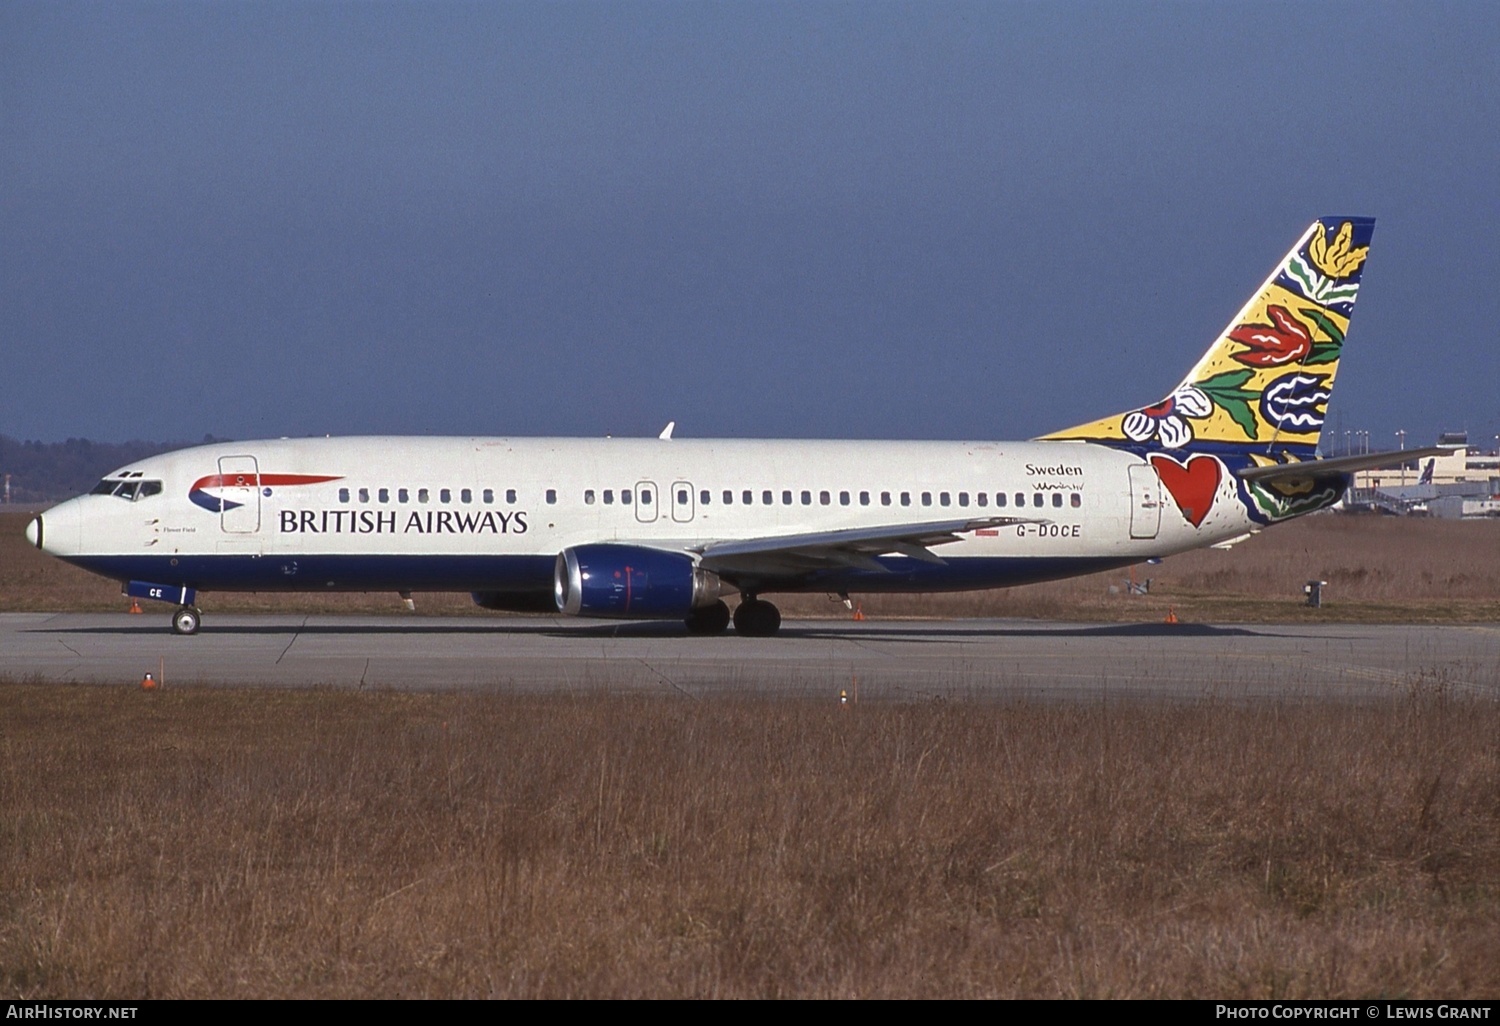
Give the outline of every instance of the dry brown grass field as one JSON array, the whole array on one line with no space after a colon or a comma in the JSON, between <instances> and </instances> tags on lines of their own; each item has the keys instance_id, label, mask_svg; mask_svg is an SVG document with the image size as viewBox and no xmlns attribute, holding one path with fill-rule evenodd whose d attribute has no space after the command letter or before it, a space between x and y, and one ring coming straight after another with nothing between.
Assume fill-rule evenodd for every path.
<instances>
[{"instance_id":1,"label":"dry brown grass field","mask_svg":"<svg viewBox=\"0 0 1500 1026\"><path fill-rule=\"evenodd\" d=\"M1162 564L1007 590L942 595L858 597L865 615L876 617L1033 617L1076 620L1154 620L1172 610L1185 619L1221 622L1297 622L1311 619L1380 622L1455 622L1500 621L1500 520L1458 521L1321 515L1281 524L1226 551L1203 550L1171 557ZM27 545L23 533L29 515L0 512L0 611L121 611L129 607L117 585L52 559ZM207 611L391 613L403 608L395 594L256 594L208 593L201 601ZM474 606L467 594L418 594L419 614L494 616ZM788 616L847 617L843 606L823 595L775 597ZM1328 580L1324 608L1315 611L1304 606L1301 586L1309 579ZM1124 584L1131 577L1153 581L1148 595L1130 595Z\"/></svg>"},{"instance_id":2,"label":"dry brown grass field","mask_svg":"<svg viewBox=\"0 0 1500 1026\"><path fill-rule=\"evenodd\" d=\"M720 699L325 691L141 690L4 682L0 692L0 991L11 997L1225 997L1500 997L1500 712L1495 703L1416 684L1386 701L1358 705L1304 702L818 704L750 697Z\"/></svg>"}]
</instances>

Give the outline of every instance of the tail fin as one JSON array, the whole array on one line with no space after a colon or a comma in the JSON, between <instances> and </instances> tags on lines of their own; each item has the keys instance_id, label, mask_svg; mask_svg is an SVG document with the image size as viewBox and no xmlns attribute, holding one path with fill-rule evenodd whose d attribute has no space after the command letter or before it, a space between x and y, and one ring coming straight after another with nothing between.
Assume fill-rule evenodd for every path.
<instances>
[{"instance_id":1,"label":"tail fin","mask_svg":"<svg viewBox=\"0 0 1500 1026\"><path fill-rule=\"evenodd\" d=\"M1372 218L1326 217L1315 221L1177 388L1158 403L1044 436L1048 439L1089 440L1142 451L1177 450L1280 454L1306 459L1314 455L1374 226Z\"/></svg>"}]
</instances>

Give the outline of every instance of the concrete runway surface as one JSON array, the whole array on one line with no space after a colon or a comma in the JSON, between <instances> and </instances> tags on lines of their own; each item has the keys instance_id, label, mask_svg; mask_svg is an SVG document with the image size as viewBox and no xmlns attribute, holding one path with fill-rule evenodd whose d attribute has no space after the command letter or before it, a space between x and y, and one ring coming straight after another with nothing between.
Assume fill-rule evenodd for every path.
<instances>
[{"instance_id":1,"label":"concrete runway surface","mask_svg":"<svg viewBox=\"0 0 1500 1026\"><path fill-rule=\"evenodd\" d=\"M166 686L224 685L555 692L672 692L704 697L746 692L837 697L840 689L864 699L1009 698L1105 699L1115 697L1362 699L1436 689L1500 699L1500 625L1324 625L1078 624L1015 620L907 621L788 621L777 638L691 637L676 623L620 623L558 618L464 618L208 614L200 635L173 636L163 614L0 614L0 673L12 680L138 684L144 673L164 669Z\"/></svg>"}]
</instances>

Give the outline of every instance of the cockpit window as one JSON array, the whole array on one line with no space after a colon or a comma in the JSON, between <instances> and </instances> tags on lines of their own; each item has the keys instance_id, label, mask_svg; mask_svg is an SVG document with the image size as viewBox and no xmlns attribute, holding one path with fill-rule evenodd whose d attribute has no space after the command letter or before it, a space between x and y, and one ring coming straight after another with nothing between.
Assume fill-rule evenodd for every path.
<instances>
[{"instance_id":1,"label":"cockpit window","mask_svg":"<svg viewBox=\"0 0 1500 1026\"><path fill-rule=\"evenodd\" d=\"M119 480L103 479L91 490L90 495L113 495L129 501L135 501L162 493L162 482L155 480Z\"/></svg>"}]
</instances>

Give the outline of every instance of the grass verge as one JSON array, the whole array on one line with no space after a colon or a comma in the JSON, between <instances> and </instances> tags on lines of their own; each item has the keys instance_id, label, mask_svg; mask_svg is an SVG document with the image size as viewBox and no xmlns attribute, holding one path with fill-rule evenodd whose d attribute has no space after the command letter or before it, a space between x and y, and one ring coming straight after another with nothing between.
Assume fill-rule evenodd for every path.
<instances>
[{"instance_id":1,"label":"grass verge","mask_svg":"<svg viewBox=\"0 0 1500 1026\"><path fill-rule=\"evenodd\" d=\"M1500 987L1500 717L1497 704L1417 685L1383 702L869 703L855 707L741 695L716 699L488 694L64 687L4 682L0 697L0 989L15 997L701 997L1496 997Z\"/></svg>"}]
</instances>

